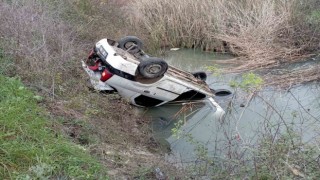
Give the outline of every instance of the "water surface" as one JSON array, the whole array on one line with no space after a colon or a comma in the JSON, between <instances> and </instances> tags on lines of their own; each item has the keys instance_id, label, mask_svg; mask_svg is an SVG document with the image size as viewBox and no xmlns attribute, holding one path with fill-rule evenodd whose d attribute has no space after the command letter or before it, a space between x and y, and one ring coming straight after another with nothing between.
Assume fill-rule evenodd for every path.
<instances>
[{"instance_id":1,"label":"water surface","mask_svg":"<svg viewBox=\"0 0 320 180\"><path fill-rule=\"evenodd\" d=\"M231 90L235 94L225 97L215 97L216 101L226 110L226 115L224 119L221 119L215 115L213 110L207 102L183 106L175 104L166 105L148 110L147 115L152 117L152 127L156 138L171 149L170 156L174 156L182 162L196 162L199 151L199 145L205 147L210 156L217 157L223 157L227 155L227 149L230 148L230 142L236 141L243 144L253 145L258 137L267 127L273 132L285 131L289 128L300 135L305 142L309 142L316 141L319 136L318 131L320 127L320 88L318 84L312 83L294 87L288 90L276 90L271 87L265 88L254 97L249 100L246 92L230 88L228 83L232 80L241 79L241 74L230 74L217 77L212 73L208 72L208 77L207 82L212 89L226 89ZM232 58L233 56L210 53L206 53L196 50L189 50L183 49L176 51L170 51L165 59L168 63L176 67L190 72L201 71L205 71L207 66L215 66L217 64L224 68L230 64L221 62ZM308 66L308 64L296 64L286 68L291 69Z\"/></svg>"}]
</instances>

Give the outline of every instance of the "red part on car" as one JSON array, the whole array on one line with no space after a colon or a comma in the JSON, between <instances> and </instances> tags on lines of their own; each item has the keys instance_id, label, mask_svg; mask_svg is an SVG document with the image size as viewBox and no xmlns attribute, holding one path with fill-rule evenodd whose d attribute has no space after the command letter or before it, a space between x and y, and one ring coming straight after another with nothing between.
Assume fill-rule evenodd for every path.
<instances>
[{"instance_id":1,"label":"red part on car","mask_svg":"<svg viewBox=\"0 0 320 180\"><path fill-rule=\"evenodd\" d=\"M88 57L87 61L88 68L91 70L96 71L98 70L100 65L101 65L99 61L95 59L96 55L94 51L95 50L91 50ZM93 63L88 63L89 62L94 62L94 65L92 66ZM89 64L91 65L88 65Z\"/></svg>"},{"instance_id":2,"label":"red part on car","mask_svg":"<svg viewBox=\"0 0 320 180\"><path fill-rule=\"evenodd\" d=\"M88 66L89 69L95 71L99 69L100 64L97 60L94 66Z\"/></svg>"},{"instance_id":3,"label":"red part on car","mask_svg":"<svg viewBox=\"0 0 320 180\"><path fill-rule=\"evenodd\" d=\"M111 78L113 75L114 74L110 73L107 69L103 69L105 70L102 72L100 80L104 82Z\"/></svg>"}]
</instances>

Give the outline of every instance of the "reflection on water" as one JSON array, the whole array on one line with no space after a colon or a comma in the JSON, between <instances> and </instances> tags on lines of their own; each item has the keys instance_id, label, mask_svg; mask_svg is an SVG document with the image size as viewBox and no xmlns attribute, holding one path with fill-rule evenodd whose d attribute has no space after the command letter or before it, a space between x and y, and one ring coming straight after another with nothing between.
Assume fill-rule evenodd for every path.
<instances>
[{"instance_id":1,"label":"reflection on water","mask_svg":"<svg viewBox=\"0 0 320 180\"><path fill-rule=\"evenodd\" d=\"M205 70L205 67L217 64L217 62L219 62L233 58L233 56L227 54L211 53L204 53L203 51L196 49L181 49L177 51L171 51L165 58L168 64L169 64L177 68L185 70L191 72L197 71L201 71ZM223 67L227 65L225 65L220 65L220 67Z\"/></svg>"},{"instance_id":2,"label":"reflection on water","mask_svg":"<svg viewBox=\"0 0 320 180\"><path fill-rule=\"evenodd\" d=\"M181 162L195 162L197 155L195 144L205 146L210 156L217 157L222 157L226 156L231 143L235 141L243 144L252 145L259 136L259 132L265 131L266 126L273 133L291 128L294 132L301 134L304 142L311 142L318 138L318 131L320 128L320 88L318 84L307 84L309 85L298 86L285 91L274 90L271 88L264 89L251 99L243 92L235 92L233 95L225 97L215 97L216 101L226 110L226 117L222 120L215 116L214 112L207 102L201 103L181 111L182 105L167 105L151 109L146 113L153 118L152 126L155 136L159 139L165 140L170 143L171 154L178 155ZM168 63L182 69L190 71L195 71L204 70L204 66L215 64L214 58L220 61L231 57L212 54L208 54L192 50L184 50L180 51L170 52L166 59ZM207 82L213 89L227 88L233 91L228 85L229 81L239 76L233 75L227 75L219 78L209 75ZM179 130L172 134L172 130L178 127Z\"/></svg>"}]
</instances>

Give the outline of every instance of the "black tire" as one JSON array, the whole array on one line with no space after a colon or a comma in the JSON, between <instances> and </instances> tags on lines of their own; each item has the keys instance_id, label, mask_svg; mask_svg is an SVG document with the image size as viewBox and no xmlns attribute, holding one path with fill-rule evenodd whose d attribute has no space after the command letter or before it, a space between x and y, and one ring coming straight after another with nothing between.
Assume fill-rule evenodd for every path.
<instances>
[{"instance_id":1,"label":"black tire","mask_svg":"<svg viewBox=\"0 0 320 180\"><path fill-rule=\"evenodd\" d=\"M207 74L205 72L201 71L197 72L192 73L194 77L203 81L206 81L207 77Z\"/></svg>"},{"instance_id":2,"label":"black tire","mask_svg":"<svg viewBox=\"0 0 320 180\"><path fill-rule=\"evenodd\" d=\"M136 53L140 51L142 49L143 45L142 41L138 38L134 36L127 36L119 40L119 48L123 49L124 50L129 52L130 53ZM134 47L131 46L134 45Z\"/></svg>"},{"instance_id":3,"label":"black tire","mask_svg":"<svg viewBox=\"0 0 320 180\"><path fill-rule=\"evenodd\" d=\"M222 97L232 95L232 92L230 90L226 89L211 89L212 93L216 94L215 95L215 96L219 96Z\"/></svg>"},{"instance_id":4,"label":"black tire","mask_svg":"<svg viewBox=\"0 0 320 180\"><path fill-rule=\"evenodd\" d=\"M148 58L144 58L144 60L142 60L138 66L138 70L139 74L145 78L152 79L152 78L156 78L161 76L167 71L168 67L168 65L163 59L155 57L150 57Z\"/></svg>"}]
</instances>

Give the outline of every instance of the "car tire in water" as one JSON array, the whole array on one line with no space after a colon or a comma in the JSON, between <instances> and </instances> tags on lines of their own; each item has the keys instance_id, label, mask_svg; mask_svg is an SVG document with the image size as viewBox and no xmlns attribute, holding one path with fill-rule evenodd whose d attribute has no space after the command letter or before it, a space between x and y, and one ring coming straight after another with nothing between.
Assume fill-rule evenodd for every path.
<instances>
[{"instance_id":1,"label":"car tire in water","mask_svg":"<svg viewBox=\"0 0 320 180\"><path fill-rule=\"evenodd\" d=\"M203 81L206 81L207 77L207 74L205 72L201 71L197 72L192 73L194 77Z\"/></svg>"},{"instance_id":2,"label":"car tire in water","mask_svg":"<svg viewBox=\"0 0 320 180\"><path fill-rule=\"evenodd\" d=\"M140 51L142 49L143 45L142 41L138 38L134 36L127 36L119 40L119 48L123 49L124 50L129 52L130 53L136 53ZM134 47L131 46L135 45L134 46Z\"/></svg>"},{"instance_id":3,"label":"car tire in water","mask_svg":"<svg viewBox=\"0 0 320 180\"><path fill-rule=\"evenodd\" d=\"M226 89L210 89L213 94L215 94L215 96L223 97L232 95L232 92L230 90Z\"/></svg>"},{"instance_id":4,"label":"car tire in water","mask_svg":"<svg viewBox=\"0 0 320 180\"><path fill-rule=\"evenodd\" d=\"M168 67L168 65L163 59L155 57L150 57L142 59L138 66L138 70L139 74L145 78L151 79L152 78L156 78L161 76L167 71Z\"/></svg>"}]
</instances>

